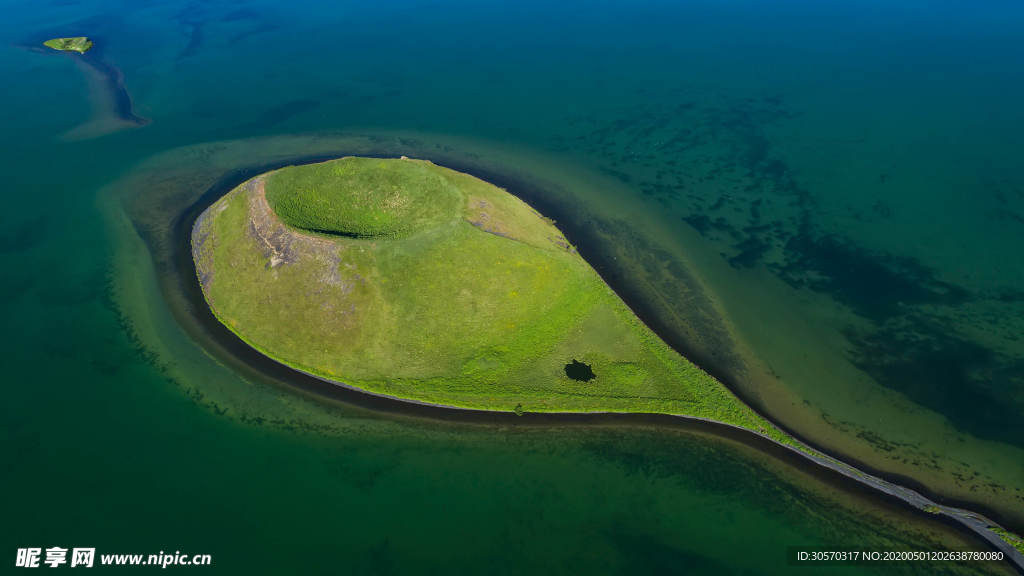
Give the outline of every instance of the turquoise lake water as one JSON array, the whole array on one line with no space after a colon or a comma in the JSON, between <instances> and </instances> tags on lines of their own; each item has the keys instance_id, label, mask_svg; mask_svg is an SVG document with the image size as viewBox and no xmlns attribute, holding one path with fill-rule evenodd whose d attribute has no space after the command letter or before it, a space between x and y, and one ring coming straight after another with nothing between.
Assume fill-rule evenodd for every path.
<instances>
[{"instance_id":1,"label":"turquoise lake water","mask_svg":"<svg viewBox=\"0 0 1024 576\"><path fill-rule=\"evenodd\" d=\"M469 425L424 420L314 399L263 379L210 350L166 288L172 284L161 233L203 192L232 171L328 152L410 154L488 174L551 211L601 273L661 335L799 438L892 478L905 478L939 499L981 509L1018 530L1024 527L1024 181L1024 9L1011 2L747 2L455 3L173 2L60 2L29 4L0 1L0 65L7 80L0 101L6 210L0 212L0 302L5 320L4 483L3 566L24 546L96 546L100 552L153 553L176 550L213 554L217 569L230 572L377 573L671 572L704 574L789 572L786 551L795 546L902 548L981 547L931 520L736 443L695 430ZM72 34L96 38L96 59L119 69L143 127L118 122L106 84L82 59L25 48L42 37ZM951 565L849 566L841 572L955 570Z\"/></svg>"}]
</instances>

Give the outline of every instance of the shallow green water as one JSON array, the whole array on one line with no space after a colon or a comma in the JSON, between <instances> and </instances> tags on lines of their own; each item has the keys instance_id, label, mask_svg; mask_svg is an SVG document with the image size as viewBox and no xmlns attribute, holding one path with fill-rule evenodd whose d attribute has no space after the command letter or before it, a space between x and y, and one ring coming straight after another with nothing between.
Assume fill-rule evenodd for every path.
<instances>
[{"instance_id":1,"label":"shallow green water","mask_svg":"<svg viewBox=\"0 0 1024 576\"><path fill-rule=\"evenodd\" d=\"M106 3L5 6L0 66L14 82L0 97L6 209L0 215L0 290L6 355L2 448L6 462L4 555L21 546L88 546L140 554L174 549L212 553L220 568L265 571L455 572L598 571L782 572L789 545L954 546L957 539L933 524L829 486L741 447L679 431L551 429L513 430L413 421L343 407L328 409L266 384L246 381L209 359L159 310L147 329L109 290L117 275L147 276L148 270L114 265L119 241L97 204L98 191L129 173L157 173L142 160L198 142L330 130L399 131L389 147L452 160L545 176L545 192L579 205L579 231L607 261L601 272L634 295L666 334L800 435L884 470L913 476L941 495L976 500L1013 520L1022 518L1021 331L1023 268L1013 252L1024 234L1020 156L1020 14L1009 5L958 7L776 4L519 7L515 14L475 5L283 9L271 5L174 2L156 5ZM147 127L74 142L60 137L91 117L88 77L67 57L29 52L14 45L35 34L84 27L123 71L138 113L154 121ZM162 296L152 283L138 309L157 309ZM148 207L141 212L166 218L185 206ZM170 152L176 165L188 166L188 152ZM245 153L220 168L250 166ZM290 155L314 146L291 143Z\"/></svg>"}]
</instances>

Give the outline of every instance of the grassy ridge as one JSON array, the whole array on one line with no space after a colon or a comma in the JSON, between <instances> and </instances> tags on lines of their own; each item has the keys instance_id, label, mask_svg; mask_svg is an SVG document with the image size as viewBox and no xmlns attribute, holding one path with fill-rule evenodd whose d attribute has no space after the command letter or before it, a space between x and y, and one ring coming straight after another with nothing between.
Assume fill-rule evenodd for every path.
<instances>
[{"instance_id":1,"label":"grassy ridge","mask_svg":"<svg viewBox=\"0 0 1024 576\"><path fill-rule=\"evenodd\" d=\"M1019 536L1004 529L996 527L991 527L990 530L996 534L1002 539L1008 543L1014 548L1021 553L1024 554L1024 540Z\"/></svg>"},{"instance_id":2,"label":"grassy ridge","mask_svg":"<svg viewBox=\"0 0 1024 576\"><path fill-rule=\"evenodd\" d=\"M349 157L333 162L279 170L268 177L267 200L279 217L291 226L305 230L354 237L396 237L434 224L455 214L459 195L446 180L419 163L408 162L382 170L378 167L390 164L388 160Z\"/></svg>"},{"instance_id":3,"label":"grassy ridge","mask_svg":"<svg viewBox=\"0 0 1024 576\"><path fill-rule=\"evenodd\" d=\"M56 38L45 41L44 46L60 51L72 51L80 53L84 53L93 47L93 42L85 37L69 37L67 38Z\"/></svg>"},{"instance_id":4,"label":"grassy ridge","mask_svg":"<svg viewBox=\"0 0 1024 576\"><path fill-rule=\"evenodd\" d=\"M492 410L661 412L708 418L758 430L787 443L789 439L742 404L718 382L675 352L644 326L578 254L555 227L520 200L483 181L423 161L344 159L316 165L288 168L263 177L267 201L278 217L261 213L260 179L235 189L208 209L193 234L204 293L217 317L244 340L267 355L302 370L374 392L445 405ZM598 377L588 382L571 380L564 367L575 359L590 365Z\"/></svg>"}]
</instances>

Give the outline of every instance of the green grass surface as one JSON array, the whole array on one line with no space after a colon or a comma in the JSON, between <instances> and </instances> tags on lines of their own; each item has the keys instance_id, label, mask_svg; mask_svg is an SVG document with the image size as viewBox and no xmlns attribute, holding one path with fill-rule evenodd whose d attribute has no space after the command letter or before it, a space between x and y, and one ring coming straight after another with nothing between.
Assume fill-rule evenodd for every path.
<instances>
[{"instance_id":1,"label":"green grass surface","mask_svg":"<svg viewBox=\"0 0 1024 576\"><path fill-rule=\"evenodd\" d=\"M435 225L456 215L460 194L448 180L425 165L411 162L402 164L400 170L393 167L393 161L363 158L345 158L337 161L278 171L268 177L267 199L274 211L288 224L304 230L358 237L395 237ZM345 181L345 186L336 186L339 181Z\"/></svg>"},{"instance_id":2,"label":"green grass surface","mask_svg":"<svg viewBox=\"0 0 1024 576\"><path fill-rule=\"evenodd\" d=\"M315 165L286 168L252 180L227 194L201 215L193 234L194 255L206 299L217 317L250 345L276 359L304 371L377 393L450 406L518 412L569 411L656 412L704 417L764 432L787 443L792 441L737 400L725 387L667 346L636 317L546 218L515 197L479 179L422 161L348 158ZM564 366L576 359L591 366L597 377L585 383L567 378Z\"/></svg>"},{"instance_id":3,"label":"green grass surface","mask_svg":"<svg viewBox=\"0 0 1024 576\"><path fill-rule=\"evenodd\" d=\"M1002 539L1008 543L1014 548L1023 554L1024 554L1024 539L1017 535L1004 529L996 527L990 527L990 530L996 534Z\"/></svg>"},{"instance_id":4,"label":"green grass surface","mask_svg":"<svg viewBox=\"0 0 1024 576\"><path fill-rule=\"evenodd\" d=\"M43 44L52 49L62 51L72 51L84 53L93 47L93 42L85 37L69 37L67 38L56 38L45 41Z\"/></svg>"}]
</instances>

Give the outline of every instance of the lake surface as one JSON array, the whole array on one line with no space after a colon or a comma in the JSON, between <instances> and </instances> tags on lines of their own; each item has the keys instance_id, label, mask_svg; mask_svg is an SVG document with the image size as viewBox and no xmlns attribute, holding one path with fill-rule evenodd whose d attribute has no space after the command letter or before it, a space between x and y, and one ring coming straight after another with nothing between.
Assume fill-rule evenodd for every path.
<instances>
[{"instance_id":1,"label":"lake surface","mask_svg":"<svg viewBox=\"0 0 1024 576\"><path fill-rule=\"evenodd\" d=\"M6 322L2 452L8 463L3 552L26 546L96 546L102 552L211 552L219 568L241 571L484 572L552 571L734 573L784 573L789 547L980 548L979 544L936 522L701 429L546 427L445 423L315 399L236 365L189 322L188 303L175 293L170 231L181 212L225 176L292 158L345 153L409 154L489 176L554 215L597 269L661 335L799 438L892 478L905 477L942 501L962 502L1024 528L1024 232L1024 11L1015 3L758 2L516 3L515 10L477 3L366 3L60 2L25 5L0 1L0 65L9 81L0 96L6 209L0 215L0 302ZM143 126L118 120L120 102L104 79L72 57L22 48L36 37L74 33L94 36L105 62L117 67ZM946 566L906 565L886 569L932 573Z\"/></svg>"}]
</instances>

